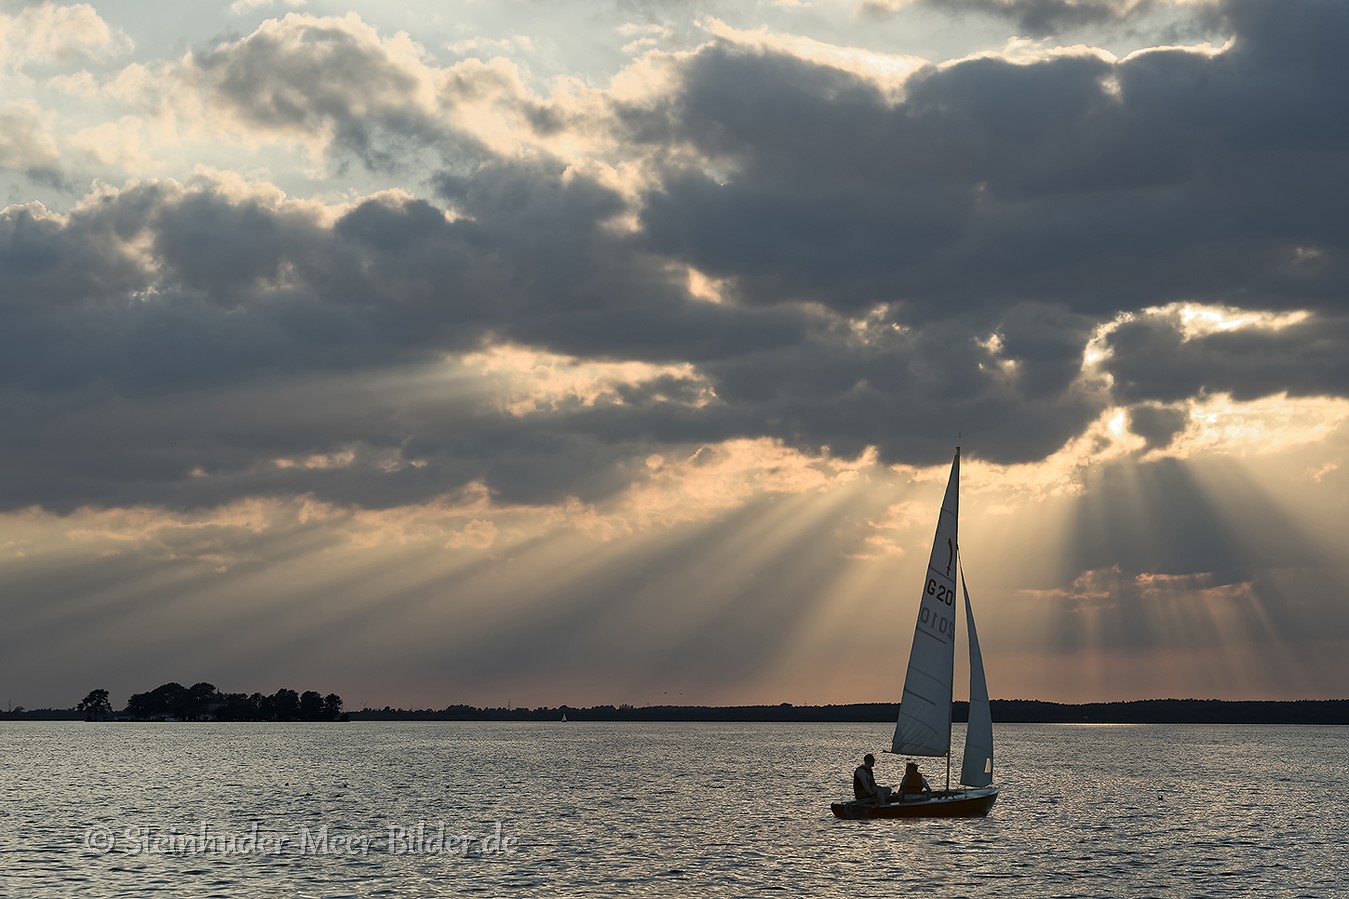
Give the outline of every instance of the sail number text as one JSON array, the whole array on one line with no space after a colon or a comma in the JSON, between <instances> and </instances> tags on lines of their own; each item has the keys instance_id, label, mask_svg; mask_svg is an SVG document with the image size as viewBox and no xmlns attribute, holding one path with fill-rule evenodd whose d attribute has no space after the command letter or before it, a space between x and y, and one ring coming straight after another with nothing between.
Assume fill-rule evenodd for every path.
<instances>
[{"instance_id":1,"label":"sail number text","mask_svg":"<svg viewBox=\"0 0 1349 899\"><path fill-rule=\"evenodd\" d=\"M954 622L949 616L930 606L922 605L920 609L919 620L920 625L931 628L935 623L937 632L944 637L954 632ZM934 579L929 579L926 586L926 593L948 606L954 606L954 589L937 583Z\"/></svg>"},{"instance_id":2,"label":"sail number text","mask_svg":"<svg viewBox=\"0 0 1349 899\"><path fill-rule=\"evenodd\" d=\"M929 595L934 596L940 601L950 606L954 605L954 589L949 589L944 585L937 584L935 579L930 578L927 583L925 592Z\"/></svg>"}]
</instances>

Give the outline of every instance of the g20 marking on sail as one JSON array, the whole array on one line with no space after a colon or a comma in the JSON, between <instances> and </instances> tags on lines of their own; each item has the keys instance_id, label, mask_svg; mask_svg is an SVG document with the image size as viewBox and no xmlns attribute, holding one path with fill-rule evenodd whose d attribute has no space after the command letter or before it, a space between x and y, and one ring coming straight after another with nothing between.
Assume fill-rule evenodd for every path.
<instances>
[{"instance_id":1,"label":"g20 marking on sail","mask_svg":"<svg viewBox=\"0 0 1349 899\"><path fill-rule=\"evenodd\" d=\"M950 606L954 605L954 590L943 585L937 584L935 579L929 579L927 584L926 591L928 595L935 595L938 600Z\"/></svg>"}]
</instances>

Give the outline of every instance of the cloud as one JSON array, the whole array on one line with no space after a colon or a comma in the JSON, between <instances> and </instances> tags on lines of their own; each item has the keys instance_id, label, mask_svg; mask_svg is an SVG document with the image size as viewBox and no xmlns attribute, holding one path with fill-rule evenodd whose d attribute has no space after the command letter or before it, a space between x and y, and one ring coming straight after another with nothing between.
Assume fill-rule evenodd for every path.
<instances>
[{"instance_id":1,"label":"cloud","mask_svg":"<svg viewBox=\"0 0 1349 899\"><path fill-rule=\"evenodd\" d=\"M51 183L60 180L60 153L58 144L51 131L51 117L43 112L37 104L30 101L19 101L0 106L0 168L22 172L35 181Z\"/></svg>"},{"instance_id":2,"label":"cloud","mask_svg":"<svg viewBox=\"0 0 1349 899\"><path fill-rule=\"evenodd\" d=\"M1149 446L1165 448L1170 445L1173 439L1184 430L1188 417L1187 412L1183 409L1150 403L1136 406L1130 409L1129 426L1132 432L1143 438Z\"/></svg>"},{"instance_id":3,"label":"cloud","mask_svg":"<svg viewBox=\"0 0 1349 899\"><path fill-rule=\"evenodd\" d=\"M506 58L467 59L446 67L437 66L428 52L404 31L385 36L358 15L320 16L291 12L281 18L264 20L249 34L200 46L176 60L136 61L103 79L67 78L61 82L68 90L88 94L92 89L153 125L152 133L164 150L180 150L184 140L211 146L223 141L246 151L300 149L310 167L328 160L339 170L354 161L367 171L406 172L444 163L464 170L496 152L513 152L521 143L544 139L558 127L546 105L530 92L515 64Z\"/></svg>"},{"instance_id":4,"label":"cloud","mask_svg":"<svg viewBox=\"0 0 1349 899\"><path fill-rule=\"evenodd\" d=\"M849 317L879 306L919 353L929 347L943 359L930 371L968 386L961 364L984 366L988 395L1020 416L1046 402L1046 421L995 438L1005 454L1019 437L1038 436L1022 458L1044 457L1106 408L1081 379L1081 353L1095 323L1122 310L1167 305L1179 298L1308 316L1296 330L1218 333L1182 346L1175 328L1157 326L1168 342L1124 344L1125 329L1114 334L1111 373L1124 401L1166 403L1207 390L1229 390L1246 399L1289 392L1344 395L1338 304L1345 285L1337 209L1345 159L1337 129L1317 110L1335 102L1323 92L1343 75L1338 53L1293 50L1322 44L1311 32L1344 33L1340 13L1323 4L1305 18L1268 23L1248 4L1230 8L1237 38L1225 48L1165 48L1117 60L1101 52L1069 51L1023 61L986 56L914 71L897 97L874 78L806 62L780 47L713 44L682 60L678 85L664 102L623 111L635 137L662 145L690 144L703 161L674 160L644 201L641 224L650 247L723 284L722 293L745 305L819 303ZM811 373L811 384L793 383L789 365L761 368L763 380L802 400L830 382ZM727 403L752 386L733 370L705 366ZM887 367L885 397L923 394ZM856 351L849 388L872 380ZM1279 348L1313 348L1299 371ZM827 365L823 341L812 348L813 365ZM839 422L807 415L840 438ZM837 394L830 409L857 408Z\"/></svg>"},{"instance_id":5,"label":"cloud","mask_svg":"<svg viewBox=\"0 0 1349 899\"><path fill-rule=\"evenodd\" d=\"M804 61L853 73L887 86L891 89L899 89L908 77L929 62L918 56L902 56L874 51L859 47L842 46L798 35L773 32L765 27L751 31L735 28L716 18L710 16L700 21L700 25L708 32L726 43L751 49L757 52L780 53Z\"/></svg>"},{"instance_id":6,"label":"cloud","mask_svg":"<svg viewBox=\"0 0 1349 899\"><path fill-rule=\"evenodd\" d=\"M1151 400L1165 403L1208 394L1225 393L1238 400L1252 400L1272 395L1344 397L1349 391L1349 368L1342 353L1349 334L1344 316L1335 314L1301 315L1278 327L1231 327L1187 337L1182 313L1173 308L1150 311L1116 327L1106 341L1110 356L1103 368L1112 376L1117 394L1125 400Z\"/></svg>"},{"instance_id":7,"label":"cloud","mask_svg":"<svg viewBox=\"0 0 1349 899\"><path fill-rule=\"evenodd\" d=\"M530 89L527 69L504 54L474 56L443 66L405 31L386 36L354 12L336 17L289 12L283 18L263 20L250 34L195 48L177 61L131 64L106 81L103 92L140 116L158 122L166 145L186 137L203 143L223 140L247 149L300 148L311 166L328 160L340 175L352 161L371 172L421 173L440 165L459 175L496 156L516 157L521 148L576 151L601 138L590 120L597 115L594 91L563 79L554 98L541 98Z\"/></svg>"},{"instance_id":8,"label":"cloud","mask_svg":"<svg viewBox=\"0 0 1349 899\"><path fill-rule=\"evenodd\" d=\"M194 184L154 180L96 192L67 214L14 206L0 218L0 252L6 253L6 379L27 392L21 419L39 434L61 415L73 440L111 426L90 399L98 389L123 402L122 421L162 421L161 433L206 432L192 453L147 452L128 427L74 478L62 478L46 447L25 448L21 460L49 473L14 495L17 503L162 501L181 488L200 503L311 491L327 500L387 506L482 479L514 501L591 500L624 489L622 459L687 446L769 438L800 452L936 463L959 433L977 428L988 459L1009 465L1046 459L1093 433L1083 446L1162 447L1191 398L1220 391L1241 403L1275 395L1339 395L1344 386L1334 308L1344 274L1335 250L1340 217L1315 212L1335 190L1276 191L1262 180L1304 177L1316 166L1269 168L1269 150L1204 136L1239 123L1212 103L1207 125L1173 113L1252 81L1278 87L1334 60L1290 61L1261 44L1263 32L1219 52L1169 49L1118 60L1079 51L1021 63L987 57L915 71L897 94L867 75L723 40L667 61L676 79L642 105L615 102L610 124L639 138L648 171L634 194L617 190L591 169L543 154L484 157L471 172L442 167L433 177L436 204L399 190L325 206L205 171ZM262 129L434 135L445 71L426 66L408 37L384 38L358 20L289 16L199 57L210 86ZM1174 309L1177 295L1198 309L1244 309L1282 325L1199 332ZM372 76L328 82L291 104L278 75L340 64ZM372 385L357 400L288 420L281 399L309 390L335 398L358 376ZM566 385L486 363L510 353L546 362ZM350 452L356 461L336 471L271 463ZM408 383L442 384L453 391L404 403L393 392ZM1314 210L1293 235L1278 224L1296 202ZM690 270L717 287L717 303L691 292ZM1149 441L1128 442L1129 408ZM400 95L401 111L377 108L384 92ZM1165 121L1164 140L1141 136ZM172 384L181 401L154 395ZM1232 58L1263 59L1254 71ZM1089 344L1104 356L1084 365Z\"/></svg>"},{"instance_id":9,"label":"cloud","mask_svg":"<svg viewBox=\"0 0 1349 899\"><path fill-rule=\"evenodd\" d=\"M353 13L341 18L320 18L288 12L284 19L263 21L251 35L191 55L185 62L183 77L199 78L208 97L218 103L245 127L297 139L335 145L371 167L386 168L399 162L403 154L403 142L411 140L419 147L450 139L448 131L436 116L438 85L433 71L424 64L422 50L404 33L385 39Z\"/></svg>"},{"instance_id":10,"label":"cloud","mask_svg":"<svg viewBox=\"0 0 1349 899\"><path fill-rule=\"evenodd\" d=\"M1094 26L1117 24L1137 20L1155 12L1175 8L1198 8L1202 11L1220 6L1220 0L863 0L862 11L872 16L886 17L912 7L925 7L955 15L982 14L1010 20L1023 33L1042 36Z\"/></svg>"},{"instance_id":11,"label":"cloud","mask_svg":"<svg viewBox=\"0 0 1349 899\"><path fill-rule=\"evenodd\" d=\"M1024 64L989 55L919 70L908 78L898 101L873 80L784 54L717 44L686 59L675 94L656 110L630 110L633 135L661 144L691 143L706 162L670 168L647 200L642 221L654 249L676 256L711 277L731 278L746 301L816 300L843 309L902 299L906 316L1044 300L1099 314L1132 307L1141 293L1154 305L1184 297L1228 304L1241 293L1250 305L1279 305L1338 295L1344 276L1333 209L1343 203L1339 128L1322 114L1334 101L1325 91L1345 74L1339 54L1293 50L1319 44L1310 31L1334 32L1343 24L1327 5L1295 21L1267 24L1243 7L1234 44L1219 53L1205 48L1155 50L1116 61L1101 53L1067 53ZM1288 164L1271 164L1269 153L1287 154Z\"/></svg>"},{"instance_id":12,"label":"cloud","mask_svg":"<svg viewBox=\"0 0 1349 899\"><path fill-rule=\"evenodd\" d=\"M35 65L65 65L84 61L106 59L127 53L134 47L129 37L119 29L111 28L90 4L61 5L51 2L25 3L17 15L0 14L0 67L19 69Z\"/></svg>"},{"instance_id":13,"label":"cloud","mask_svg":"<svg viewBox=\"0 0 1349 899\"><path fill-rule=\"evenodd\" d=\"M159 170L163 164L150 156L146 148L144 122L137 117L127 116L116 122L109 122L76 131L68 137L71 148L84 157L84 166L106 170L110 169L137 175L147 175Z\"/></svg>"},{"instance_id":14,"label":"cloud","mask_svg":"<svg viewBox=\"0 0 1349 899\"><path fill-rule=\"evenodd\" d=\"M598 404L623 405L628 397L639 396L685 402L696 407L715 401L715 392L690 364L661 366L637 362L583 361L576 358L495 344L485 350L461 356L460 362L476 380L496 381L490 392L511 415L522 416L542 412L559 412L569 407L592 408Z\"/></svg>"},{"instance_id":15,"label":"cloud","mask_svg":"<svg viewBox=\"0 0 1349 899\"><path fill-rule=\"evenodd\" d=\"M1113 63L1096 55L1071 55L1022 64L987 58L911 74L900 97L879 89L876 79L787 55L789 44L716 45L682 58L677 92L653 115L626 111L650 141L691 145L731 176L723 183L686 166L667 168L641 200L640 231L625 237L606 228L631 212L629 199L558 161L490 162L469 176L445 172L436 179L445 212L417 200L371 200L350 209L331 230L300 211L227 204L217 195L185 195L159 208L135 241L110 242L123 261L149 250L155 276L134 288L166 297L181 289L210 304L264 313L258 297L284 298L281 308L324 314L328 338L384 335L426 352L471 346L485 334L579 358L597 354L672 364L698 363L736 420L799 440L859 451L866 435L843 432L855 409L880 408L930 423L932 412L893 400L933 376L982 385L988 409L1004 406L1027 423L1027 400L1064 424L1056 429L1023 427L1021 458L1052 450L1100 412L1101 400L1082 388L1077 355L1098 314L1115 312L1133 293L1163 298L1174 287L1137 280L1169 264L1187 270L1186 241L1163 242L1168 226L1151 207L1161 197L1168 213L1183 212L1185 169L1197 147L1162 165L1137 152L1147 116L1132 113L1141 72L1165 59L1182 71L1209 66L1221 78L1226 57L1171 50ZM326 19L292 15L190 58L210 93L259 130L323 136L378 167L404 157L377 153L381 133L429 143L445 130L437 92L449 84L407 37L384 38L356 18ZM661 272L671 258L718 279L730 301L719 311L688 303L687 289ZM1296 275L1304 292L1336 269L1328 251L1303 240ZM1156 224L1154 243L1133 250L1150 264L1119 271L1120 236L1139 241L1138 221ZM878 310L890 342L865 344L844 331ZM489 80L453 81L462 95L515 88ZM711 407L700 440L726 435ZM439 283L456 284L454 303L430 302ZM357 293L387 301L373 317L354 300ZM1088 281L1111 285L1085 299L1072 286ZM750 88L779 96L776 104L755 103ZM619 416L594 415L589 423L609 428ZM376 338L370 359L394 350ZM304 351L281 364L306 366ZM1137 399L1168 400L1156 389ZM332 80L333 66L355 75Z\"/></svg>"},{"instance_id":16,"label":"cloud","mask_svg":"<svg viewBox=\"0 0 1349 899\"><path fill-rule=\"evenodd\" d=\"M236 15L242 15L260 9L268 9L277 5L277 0L234 0L227 9L230 13ZM291 7L301 7L306 5L307 0L285 0L284 5Z\"/></svg>"}]
</instances>

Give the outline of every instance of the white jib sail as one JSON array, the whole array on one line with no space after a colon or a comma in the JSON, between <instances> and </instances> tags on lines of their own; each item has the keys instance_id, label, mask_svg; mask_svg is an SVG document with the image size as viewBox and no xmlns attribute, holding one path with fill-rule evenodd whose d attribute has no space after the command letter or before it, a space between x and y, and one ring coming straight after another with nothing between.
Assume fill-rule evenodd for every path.
<instances>
[{"instance_id":1,"label":"white jib sail","mask_svg":"<svg viewBox=\"0 0 1349 899\"><path fill-rule=\"evenodd\" d=\"M970 658L970 691L968 724L960 780L962 784L978 787L990 785L992 781L993 743L991 712L985 676L970 599L962 571L961 584L964 595Z\"/></svg>"},{"instance_id":2,"label":"white jib sail","mask_svg":"<svg viewBox=\"0 0 1349 899\"><path fill-rule=\"evenodd\" d=\"M932 552L924 581L919 610L892 747L894 753L916 756L944 756L950 751L952 689L955 634L955 590L959 481L959 451L957 447L939 517Z\"/></svg>"}]
</instances>

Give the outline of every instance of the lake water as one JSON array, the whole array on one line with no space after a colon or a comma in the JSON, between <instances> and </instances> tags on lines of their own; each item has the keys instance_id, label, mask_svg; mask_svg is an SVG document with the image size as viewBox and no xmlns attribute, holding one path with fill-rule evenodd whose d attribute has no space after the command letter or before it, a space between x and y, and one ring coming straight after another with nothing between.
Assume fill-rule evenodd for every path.
<instances>
[{"instance_id":1,"label":"lake water","mask_svg":"<svg viewBox=\"0 0 1349 899\"><path fill-rule=\"evenodd\" d=\"M1322 897L1349 896L1346 868L1349 727L994 725L1001 797L987 819L850 822L833 819L828 802L847 796L858 757L889 740L884 724L515 723L173 724L0 723L0 897L293 897L503 895L745 895L1004 897ZM879 781L898 781L902 759L879 755ZM945 777L943 760L923 760L934 787Z\"/></svg>"}]
</instances>

